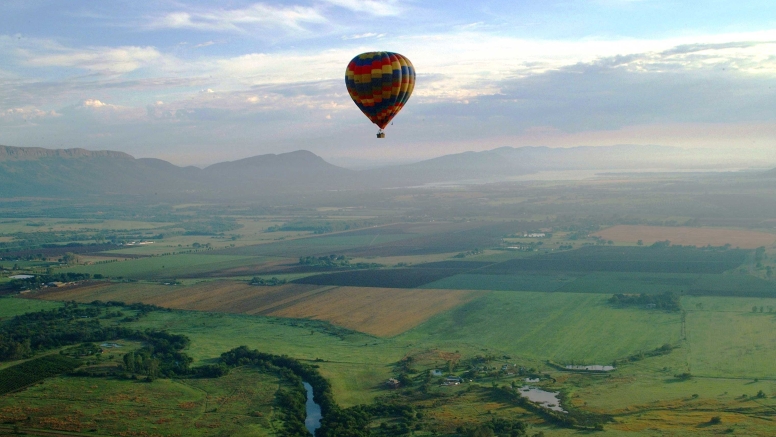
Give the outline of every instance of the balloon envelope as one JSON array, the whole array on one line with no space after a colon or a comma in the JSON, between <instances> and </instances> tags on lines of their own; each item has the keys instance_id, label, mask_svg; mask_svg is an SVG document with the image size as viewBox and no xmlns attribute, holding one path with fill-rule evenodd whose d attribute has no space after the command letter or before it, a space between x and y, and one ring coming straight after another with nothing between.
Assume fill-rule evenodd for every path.
<instances>
[{"instance_id":1,"label":"balloon envelope","mask_svg":"<svg viewBox=\"0 0 776 437\"><path fill-rule=\"evenodd\" d=\"M368 52L359 55L352 59L346 68L346 86L351 97L362 112L375 124L381 129L385 128L408 100L414 88L415 80L415 70L411 62L402 55L390 52Z\"/></svg>"}]
</instances>

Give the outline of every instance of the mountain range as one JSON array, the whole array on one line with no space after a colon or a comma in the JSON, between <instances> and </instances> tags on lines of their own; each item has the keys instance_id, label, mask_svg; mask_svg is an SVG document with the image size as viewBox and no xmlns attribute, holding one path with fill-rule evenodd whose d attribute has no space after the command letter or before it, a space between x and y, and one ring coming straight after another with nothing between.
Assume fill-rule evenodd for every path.
<instances>
[{"instance_id":1,"label":"mountain range","mask_svg":"<svg viewBox=\"0 0 776 437\"><path fill-rule=\"evenodd\" d=\"M702 162L698 153L672 147L623 145L619 146L560 148L535 147L503 147L487 151L452 154L411 164L356 171L332 165L311 152L303 150L280 154L266 154L233 161L214 164L202 169L197 167L180 167L163 160L150 158L135 158L122 152L78 149L52 149L0 146L0 198L23 197L65 197L99 195L184 195L208 198L240 198L271 193L335 190L351 190L408 187L434 183L453 183L467 181L494 182L541 171L576 170L636 170L650 168L665 168L684 163L684 168L701 166L692 164Z\"/></svg>"}]
</instances>

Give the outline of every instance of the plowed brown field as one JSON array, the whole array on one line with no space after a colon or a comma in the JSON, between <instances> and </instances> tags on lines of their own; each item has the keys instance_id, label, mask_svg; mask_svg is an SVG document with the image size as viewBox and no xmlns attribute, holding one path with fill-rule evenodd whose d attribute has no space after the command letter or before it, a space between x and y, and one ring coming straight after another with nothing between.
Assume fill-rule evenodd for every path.
<instances>
[{"instance_id":1,"label":"plowed brown field","mask_svg":"<svg viewBox=\"0 0 776 437\"><path fill-rule=\"evenodd\" d=\"M722 246L726 244L744 249L751 249L763 246L772 246L776 240L776 235L764 232L718 228L672 227L652 226L618 225L598 232L594 234L604 239L619 242L635 243L641 239L646 246L655 242L669 240L674 245L715 246Z\"/></svg>"},{"instance_id":2,"label":"plowed brown field","mask_svg":"<svg viewBox=\"0 0 776 437\"><path fill-rule=\"evenodd\" d=\"M434 315L462 304L484 293L478 291L324 286L299 284L289 284L272 287L252 286L242 282L226 281L213 281L187 287L152 284L115 284L103 283L65 289L48 289L28 296L42 299L87 302L98 300L106 301L141 302L176 309L313 319L327 321L340 326L378 336L391 336L399 334L427 320Z\"/></svg>"},{"instance_id":3,"label":"plowed brown field","mask_svg":"<svg viewBox=\"0 0 776 437\"><path fill-rule=\"evenodd\" d=\"M301 300L290 306L271 312L277 316L324 320L354 330L385 337L397 335L427 320L434 315L450 309L469 301L484 293L461 290L428 290L362 287L338 287L329 291Z\"/></svg>"}]
</instances>

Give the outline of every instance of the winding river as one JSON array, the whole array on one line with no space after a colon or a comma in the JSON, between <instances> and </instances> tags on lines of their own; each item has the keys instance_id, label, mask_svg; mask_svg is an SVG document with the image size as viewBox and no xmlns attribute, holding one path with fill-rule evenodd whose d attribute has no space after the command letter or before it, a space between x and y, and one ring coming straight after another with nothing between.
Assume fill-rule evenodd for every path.
<instances>
[{"instance_id":1,"label":"winding river","mask_svg":"<svg viewBox=\"0 0 776 437\"><path fill-rule=\"evenodd\" d=\"M307 394L306 409L306 414L305 425L308 431L314 436L316 429L320 428L321 413L321 409L320 405L314 402L313 395L313 389L311 385L304 381L303 384Z\"/></svg>"}]
</instances>

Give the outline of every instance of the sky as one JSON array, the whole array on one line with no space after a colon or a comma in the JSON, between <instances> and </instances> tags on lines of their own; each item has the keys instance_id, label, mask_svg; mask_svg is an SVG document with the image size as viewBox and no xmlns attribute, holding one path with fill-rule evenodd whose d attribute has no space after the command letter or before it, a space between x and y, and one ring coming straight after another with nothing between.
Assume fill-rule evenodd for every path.
<instances>
[{"instance_id":1,"label":"sky","mask_svg":"<svg viewBox=\"0 0 776 437\"><path fill-rule=\"evenodd\" d=\"M177 1L3 0L0 4L0 143L6 146L119 150L137 157L156 157L181 165L204 165L262 154L308 149L333 163L351 167L418 160L462 151L525 146L559 147L652 144L709 150L776 164L776 2L769 0L484 0L401 0ZM344 86L345 67L356 54L378 50L398 52L412 60L417 72L415 92L382 139L375 138L376 129L352 102Z\"/></svg>"}]
</instances>

